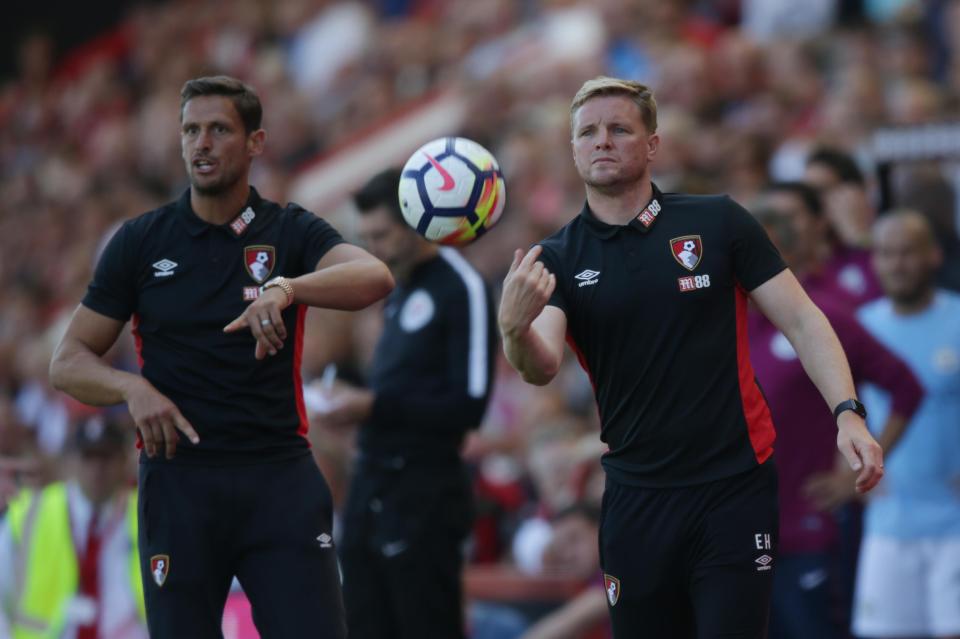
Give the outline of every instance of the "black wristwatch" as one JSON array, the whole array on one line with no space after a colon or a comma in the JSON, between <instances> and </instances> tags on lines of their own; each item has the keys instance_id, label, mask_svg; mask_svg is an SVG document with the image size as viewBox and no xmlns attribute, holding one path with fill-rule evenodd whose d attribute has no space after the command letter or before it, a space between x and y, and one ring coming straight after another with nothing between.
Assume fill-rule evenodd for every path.
<instances>
[{"instance_id":1,"label":"black wristwatch","mask_svg":"<svg viewBox=\"0 0 960 639\"><path fill-rule=\"evenodd\" d=\"M836 406L833 412L836 419L843 411L850 410L866 420L867 414L866 409L862 403L856 399L849 399L843 402L842 402Z\"/></svg>"}]
</instances>

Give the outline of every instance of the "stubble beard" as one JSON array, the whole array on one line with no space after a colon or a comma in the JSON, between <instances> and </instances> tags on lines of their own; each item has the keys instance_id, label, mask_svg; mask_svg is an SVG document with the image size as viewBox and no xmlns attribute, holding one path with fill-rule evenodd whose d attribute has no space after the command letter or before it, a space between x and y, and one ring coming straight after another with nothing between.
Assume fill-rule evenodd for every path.
<instances>
[{"instance_id":1,"label":"stubble beard","mask_svg":"<svg viewBox=\"0 0 960 639\"><path fill-rule=\"evenodd\" d=\"M592 166L588 165L585 171L579 171L581 178L586 186L590 189L609 196L615 195L627 191L643 178L645 169L627 173L623 171L624 166L617 167L621 170L613 172L602 171L596 178L592 174Z\"/></svg>"},{"instance_id":2,"label":"stubble beard","mask_svg":"<svg viewBox=\"0 0 960 639\"><path fill-rule=\"evenodd\" d=\"M916 307L929 295L934 287L934 279L931 274L909 287L901 287L897 290L888 292L888 295L896 304L909 307Z\"/></svg>"},{"instance_id":3,"label":"stubble beard","mask_svg":"<svg viewBox=\"0 0 960 639\"><path fill-rule=\"evenodd\" d=\"M191 171L190 178L191 188L199 194L206 196L219 196L229 191L239 180L239 175L231 175L225 174L214 180L205 184L200 182L195 175Z\"/></svg>"},{"instance_id":4,"label":"stubble beard","mask_svg":"<svg viewBox=\"0 0 960 639\"><path fill-rule=\"evenodd\" d=\"M602 178L594 178L589 175L583 176L585 185L589 188L600 193L607 195L615 195L626 191L639 180L641 176L607 175Z\"/></svg>"}]
</instances>

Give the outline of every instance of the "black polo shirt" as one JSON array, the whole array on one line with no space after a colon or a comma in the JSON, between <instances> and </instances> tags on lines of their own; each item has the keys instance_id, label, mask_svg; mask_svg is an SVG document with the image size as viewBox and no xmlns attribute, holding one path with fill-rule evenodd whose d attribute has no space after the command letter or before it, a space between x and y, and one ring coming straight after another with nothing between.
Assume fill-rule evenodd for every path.
<instances>
[{"instance_id":1,"label":"black polo shirt","mask_svg":"<svg viewBox=\"0 0 960 639\"><path fill-rule=\"evenodd\" d=\"M232 222L219 226L206 223L191 210L189 190L177 201L125 222L111 239L99 261L82 305L96 312L121 321L131 320L143 377L173 401L198 432L201 442L195 446L181 435L173 463L239 463L268 460L303 454L308 447L305 435L308 424L302 396L300 372L305 306L295 304L282 311L288 337L279 354L257 361L254 357L255 340L249 330L226 334L221 330L259 296L261 284L278 275L294 277L313 271L326 252L343 240L336 230L320 218L292 203L285 208L260 197L252 187L247 204ZM151 459L141 456L145 462L167 463L162 453Z\"/></svg>"},{"instance_id":2,"label":"black polo shirt","mask_svg":"<svg viewBox=\"0 0 960 639\"><path fill-rule=\"evenodd\" d=\"M548 303L565 311L568 327L567 339L593 383L602 423L601 439L610 446L602 461L608 474L618 481L650 487L689 485L719 479L753 468L771 455L774 432L770 414L750 365L746 327L747 293L785 269L781 257L753 216L728 197L661 193L654 184L653 200L627 225L608 225L597 219L585 205L580 215L543 242L542 262L557 278L556 290Z\"/></svg>"},{"instance_id":3,"label":"black polo shirt","mask_svg":"<svg viewBox=\"0 0 960 639\"><path fill-rule=\"evenodd\" d=\"M384 328L377 345L369 378L369 385L376 395L372 412L358 433L358 446L362 454L380 462L439 466L459 463L459 452L467 431L479 427L488 402L493 379L496 342L495 324L489 290L479 273L454 249L443 246L435 257L416 265L407 281L399 282L387 300L384 311Z\"/></svg>"}]
</instances>

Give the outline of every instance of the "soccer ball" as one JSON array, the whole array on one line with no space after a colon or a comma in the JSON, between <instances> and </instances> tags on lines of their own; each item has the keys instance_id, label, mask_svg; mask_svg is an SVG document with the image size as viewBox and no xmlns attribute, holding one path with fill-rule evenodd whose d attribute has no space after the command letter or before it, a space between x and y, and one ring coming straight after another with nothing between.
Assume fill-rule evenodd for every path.
<instances>
[{"instance_id":1,"label":"soccer ball","mask_svg":"<svg viewBox=\"0 0 960 639\"><path fill-rule=\"evenodd\" d=\"M696 244L694 241L690 240L685 240L683 246L684 250L692 252L696 248Z\"/></svg>"},{"instance_id":2,"label":"soccer ball","mask_svg":"<svg viewBox=\"0 0 960 639\"><path fill-rule=\"evenodd\" d=\"M491 153L474 141L459 137L447 137L434 140L424 145L413 154L404 166L398 192L402 212L407 223L428 240L447 245L465 245L475 240L496 224L502 213L505 201L505 184L497 162Z\"/></svg>"}]
</instances>

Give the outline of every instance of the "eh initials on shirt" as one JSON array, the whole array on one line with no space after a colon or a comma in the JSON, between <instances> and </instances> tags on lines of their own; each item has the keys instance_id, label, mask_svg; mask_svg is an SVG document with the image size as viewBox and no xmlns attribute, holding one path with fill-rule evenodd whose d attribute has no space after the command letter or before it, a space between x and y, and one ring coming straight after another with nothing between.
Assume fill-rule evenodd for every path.
<instances>
[{"instance_id":1,"label":"eh initials on shirt","mask_svg":"<svg viewBox=\"0 0 960 639\"><path fill-rule=\"evenodd\" d=\"M757 550L772 550L771 535L768 533L755 533L754 538L755 546ZM763 572L772 569L773 557L769 554L765 553L758 557L754 561L757 565L756 571Z\"/></svg>"},{"instance_id":2,"label":"eh initials on shirt","mask_svg":"<svg viewBox=\"0 0 960 639\"><path fill-rule=\"evenodd\" d=\"M691 276L685 276L678 278L678 284L680 292L688 292L710 287L710 277L707 273L703 275Z\"/></svg>"}]
</instances>

